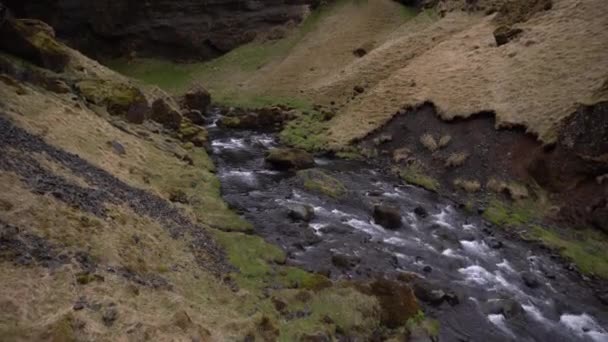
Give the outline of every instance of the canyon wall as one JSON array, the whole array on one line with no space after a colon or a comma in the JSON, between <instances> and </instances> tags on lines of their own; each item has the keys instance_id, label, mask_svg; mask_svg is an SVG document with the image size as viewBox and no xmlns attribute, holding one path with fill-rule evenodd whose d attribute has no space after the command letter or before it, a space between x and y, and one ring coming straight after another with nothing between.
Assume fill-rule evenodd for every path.
<instances>
[{"instance_id":1,"label":"canyon wall","mask_svg":"<svg viewBox=\"0 0 608 342\"><path fill-rule=\"evenodd\" d=\"M66 41L75 48L89 55L97 58L127 55L167 57L177 59L209 59L222 54L254 39L261 34L275 31L274 35L286 24L299 22L307 12L308 6L314 1L306 0L214 0L200 1L190 0L174 1L170 0L140 1L127 0L115 1L105 0L90 2L67 0L44 1L36 0L23 1L7 0L6 4L16 16L40 19L48 23L56 29L58 37Z\"/></svg>"}]
</instances>

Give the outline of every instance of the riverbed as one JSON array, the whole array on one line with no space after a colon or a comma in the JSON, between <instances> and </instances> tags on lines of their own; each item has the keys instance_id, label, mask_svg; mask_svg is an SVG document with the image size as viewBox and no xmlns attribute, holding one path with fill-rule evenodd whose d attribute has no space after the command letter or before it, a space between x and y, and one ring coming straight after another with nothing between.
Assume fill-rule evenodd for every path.
<instances>
[{"instance_id":1,"label":"riverbed","mask_svg":"<svg viewBox=\"0 0 608 342\"><path fill-rule=\"evenodd\" d=\"M581 279L564 270L564 265L552 259L550 253L534 248L522 241L512 239L479 216L459 208L454 202L429 191L404 184L375 166L362 162L320 157L316 159L317 167L341 182L347 190L347 195L337 199L313 193L305 189L294 173L272 170L263 162L266 150L280 145L274 133L223 129L213 123L208 126L224 199L254 225L255 233L286 250L290 264L327 275L333 279L355 279L381 276L398 277L402 275L420 278L425 287L420 291L430 296L423 302L427 316L438 319L441 324L440 341L608 341L608 312ZM373 208L377 203L399 208L404 226L398 230L388 230L376 224L372 217ZM314 209L314 218L309 222L295 221L288 216L289 208L295 205L311 205ZM350 262L335 266L335 256ZM216 110L213 122L219 117Z\"/></svg>"}]
</instances>

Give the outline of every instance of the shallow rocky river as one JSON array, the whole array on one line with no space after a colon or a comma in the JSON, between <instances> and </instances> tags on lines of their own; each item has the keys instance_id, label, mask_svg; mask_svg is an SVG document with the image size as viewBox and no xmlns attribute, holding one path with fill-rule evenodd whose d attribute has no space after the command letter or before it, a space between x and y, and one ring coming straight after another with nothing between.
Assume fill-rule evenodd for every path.
<instances>
[{"instance_id":1,"label":"shallow rocky river","mask_svg":"<svg viewBox=\"0 0 608 342\"><path fill-rule=\"evenodd\" d=\"M314 194L304 189L293 173L273 171L265 165L264 156L268 149L278 145L273 134L249 131L224 130L211 123L208 127L225 200L255 225L256 233L287 250L290 262L309 270L328 274L333 278L359 278L388 274L393 276L414 273L424 280L415 289L417 296L422 299L427 315L438 319L441 323L440 341L608 341L608 313L589 288L543 251L534 249L522 242L509 240L479 217L465 213L450 201L430 192L406 185L366 163L333 159L316 159L317 166L342 182L349 192L340 201ZM379 203L400 207L404 227L398 230L386 230L372 221L373 206ZM291 220L288 215L289 208L300 203L314 207L314 218L307 223Z\"/></svg>"}]
</instances>

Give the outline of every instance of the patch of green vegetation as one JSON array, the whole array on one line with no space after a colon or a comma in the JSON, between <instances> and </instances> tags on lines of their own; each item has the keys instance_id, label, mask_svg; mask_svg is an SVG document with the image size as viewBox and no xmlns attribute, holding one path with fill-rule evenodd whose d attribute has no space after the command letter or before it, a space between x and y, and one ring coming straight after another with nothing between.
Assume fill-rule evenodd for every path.
<instances>
[{"instance_id":1,"label":"patch of green vegetation","mask_svg":"<svg viewBox=\"0 0 608 342\"><path fill-rule=\"evenodd\" d=\"M300 98L275 96L246 94L237 92L214 92L213 97L215 102L222 105L254 109L280 105L290 108L296 109L302 112L308 112L313 110L313 103L307 100Z\"/></svg>"},{"instance_id":2,"label":"patch of green vegetation","mask_svg":"<svg viewBox=\"0 0 608 342\"><path fill-rule=\"evenodd\" d=\"M440 186L439 182L435 179L429 176L422 168L419 164L413 164L406 167L400 171L400 177L408 183L413 185L418 186L430 191L436 192L439 190Z\"/></svg>"},{"instance_id":3,"label":"patch of green vegetation","mask_svg":"<svg viewBox=\"0 0 608 342\"><path fill-rule=\"evenodd\" d=\"M520 226L539 218L542 211L530 200L514 202L509 204L497 199L492 199L483 214L484 218L496 225L501 226Z\"/></svg>"},{"instance_id":4,"label":"patch of green vegetation","mask_svg":"<svg viewBox=\"0 0 608 342\"><path fill-rule=\"evenodd\" d=\"M337 152L336 151L336 156L339 158L350 160L363 160L364 158L361 152L357 147L351 146L343 149Z\"/></svg>"},{"instance_id":5,"label":"patch of green vegetation","mask_svg":"<svg viewBox=\"0 0 608 342\"><path fill-rule=\"evenodd\" d=\"M98 105L102 105L106 106L109 112L116 115L121 114L126 114L129 108L132 104L144 102L145 100L144 96L139 89L124 83L95 79L79 81L76 86L83 97L89 101Z\"/></svg>"},{"instance_id":6,"label":"patch of green vegetation","mask_svg":"<svg viewBox=\"0 0 608 342\"><path fill-rule=\"evenodd\" d=\"M262 288L264 284L273 273L273 263L277 264L281 264L285 262L286 256L284 252L279 248L264 241L261 237L239 233L230 233L219 231L214 231L215 238L224 248L227 254L230 263L238 268L239 272L236 276L237 282L242 286L250 288Z\"/></svg>"},{"instance_id":7,"label":"patch of green vegetation","mask_svg":"<svg viewBox=\"0 0 608 342\"><path fill-rule=\"evenodd\" d=\"M280 269L278 273L277 278L284 288L298 288L312 290L319 290L331 286L332 284L330 280L323 275L311 273L295 267L288 267L279 267Z\"/></svg>"},{"instance_id":8,"label":"patch of green vegetation","mask_svg":"<svg viewBox=\"0 0 608 342\"><path fill-rule=\"evenodd\" d=\"M303 170L298 172L297 176L303 183L303 185L307 190L322 194L330 197L336 199L340 198L345 195L347 191L344 185L340 181L321 170L315 169L310 169L308 170Z\"/></svg>"},{"instance_id":9,"label":"patch of green vegetation","mask_svg":"<svg viewBox=\"0 0 608 342\"><path fill-rule=\"evenodd\" d=\"M317 152L327 150L328 146L327 139L326 141L328 127L324 121L324 117L322 113L312 112L307 114L305 113L293 120L289 122L280 134L280 138L282 142L288 145L306 150L310 152Z\"/></svg>"},{"instance_id":10,"label":"patch of green vegetation","mask_svg":"<svg viewBox=\"0 0 608 342\"><path fill-rule=\"evenodd\" d=\"M608 279L608 239L599 232L592 230L570 230L561 232L536 225L531 227L531 232L532 236L542 241L549 246L557 249L562 256L572 260L583 273L588 274L594 274L604 279Z\"/></svg>"},{"instance_id":11,"label":"patch of green vegetation","mask_svg":"<svg viewBox=\"0 0 608 342\"><path fill-rule=\"evenodd\" d=\"M320 7L309 15L295 30L282 39L267 41L255 41L241 46L215 59L206 62L181 64L166 60L152 59L138 59L134 61L123 59L112 60L105 63L111 68L125 75L139 80L147 84L159 86L166 91L176 94L185 92L196 80L204 80L214 98L220 102L236 106L241 102L271 104L284 103L284 101L276 102L264 96L248 99L237 91L225 92L224 89L234 89L234 84L223 84L222 80L226 78L226 73L251 73L267 64L284 56L307 34L316 28L321 19L345 2L340 1L335 4Z\"/></svg>"},{"instance_id":12,"label":"patch of green vegetation","mask_svg":"<svg viewBox=\"0 0 608 342\"><path fill-rule=\"evenodd\" d=\"M354 337L358 337L362 340L367 340L375 330L379 328L380 310L378 302L374 297L363 294L351 286L335 284L337 285L303 297L303 292L286 291L278 295L287 304L287 310L291 312L308 311L312 314L300 319L285 321L281 329L280 341L299 341L306 335L326 334L332 336L338 327L343 331Z\"/></svg>"}]
</instances>

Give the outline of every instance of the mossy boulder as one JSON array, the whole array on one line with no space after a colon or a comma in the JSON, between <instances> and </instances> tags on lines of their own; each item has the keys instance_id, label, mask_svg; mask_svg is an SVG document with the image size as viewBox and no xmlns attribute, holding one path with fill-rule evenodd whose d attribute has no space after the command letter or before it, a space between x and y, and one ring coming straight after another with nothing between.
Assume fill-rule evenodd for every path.
<instances>
[{"instance_id":1,"label":"mossy boulder","mask_svg":"<svg viewBox=\"0 0 608 342\"><path fill-rule=\"evenodd\" d=\"M380 305L381 311L381 324L389 328L394 329L405 325L409 319L418 315L422 311L411 287L406 284L401 283L397 281L385 279L378 279L369 283L363 284L358 284L358 288L362 293L376 297Z\"/></svg>"},{"instance_id":2,"label":"mossy boulder","mask_svg":"<svg viewBox=\"0 0 608 342\"><path fill-rule=\"evenodd\" d=\"M273 169L282 170L300 170L314 167L315 165L314 157L309 153L303 150L292 148L276 148L269 151L266 157L266 161Z\"/></svg>"},{"instance_id":3,"label":"mossy boulder","mask_svg":"<svg viewBox=\"0 0 608 342\"><path fill-rule=\"evenodd\" d=\"M233 113L233 115L223 117L218 123L221 126L236 129L273 129L282 127L285 122L294 118L295 114L292 111L286 110L280 107L269 107L267 108L262 108L240 113Z\"/></svg>"},{"instance_id":4,"label":"mossy boulder","mask_svg":"<svg viewBox=\"0 0 608 342\"><path fill-rule=\"evenodd\" d=\"M208 142L208 134L206 130L202 127L195 125L190 121L185 118L181 123L179 129L178 136L182 141L187 143L189 142L198 147L204 147Z\"/></svg>"},{"instance_id":5,"label":"mossy boulder","mask_svg":"<svg viewBox=\"0 0 608 342\"><path fill-rule=\"evenodd\" d=\"M343 197L347 191L345 185L337 179L333 177L326 172L318 169L301 170L296 174L299 180L306 189L336 199Z\"/></svg>"},{"instance_id":6,"label":"mossy boulder","mask_svg":"<svg viewBox=\"0 0 608 342\"><path fill-rule=\"evenodd\" d=\"M119 116L124 116L129 122L136 123L142 123L146 118L150 110L147 100L141 91L137 88L126 83L116 82L106 80L94 79L83 80L76 83L76 88L83 97L88 101L94 104L106 107L109 114Z\"/></svg>"},{"instance_id":7,"label":"mossy boulder","mask_svg":"<svg viewBox=\"0 0 608 342\"><path fill-rule=\"evenodd\" d=\"M34 21L39 24L34 25L32 20L21 20L8 18L4 24L0 27L0 49L34 64L41 67L57 72L62 72L70 62L70 57L69 52L65 46L55 40L52 34L52 29L47 25L38 21Z\"/></svg>"}]
</instances>

